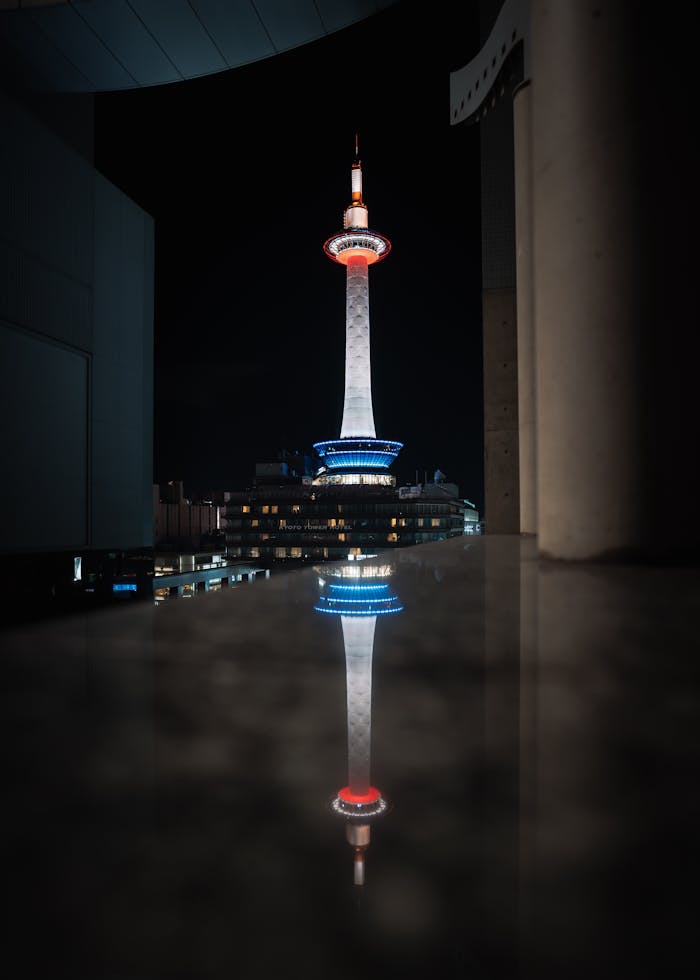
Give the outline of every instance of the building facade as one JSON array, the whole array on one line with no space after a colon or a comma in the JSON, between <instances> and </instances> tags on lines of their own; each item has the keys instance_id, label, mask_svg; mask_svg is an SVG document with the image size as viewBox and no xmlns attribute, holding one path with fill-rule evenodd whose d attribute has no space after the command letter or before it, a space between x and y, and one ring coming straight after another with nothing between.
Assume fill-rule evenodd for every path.
<instances>
[{"instance_id":1,"label":"building facade","mask_svg":"<svg viewBox=\"0 0 700 980\"><path fill-rule=\"evenodd\" d=\"M477 528L478 514L462 500L436 483L407 488L334 485L325 486L299 483L277 486L261 486L249 491L228 494L222 521L229 555L262 561L338 559L457 536L465 533L465 523Z\"/></svg>"}]
</instances>

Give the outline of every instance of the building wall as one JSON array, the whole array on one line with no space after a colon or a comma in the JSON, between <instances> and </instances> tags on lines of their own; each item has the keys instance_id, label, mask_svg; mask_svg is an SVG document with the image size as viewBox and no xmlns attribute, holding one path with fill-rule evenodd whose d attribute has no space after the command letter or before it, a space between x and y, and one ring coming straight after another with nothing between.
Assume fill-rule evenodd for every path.
<instances>
[{"instance_id":1,"label":"building wall","mask_svg":"<svg viewBox=\"0 0 700 980\"><path fill-rule=\"evenodd\" d=\"M0 396L2 400L0 512L9 516L0 530L0 550L7 552L137 548L151 545L153 280L153 224L152 219L92 168L91 164L30 113L0 91Z\"/></svg>"}]
</instances>

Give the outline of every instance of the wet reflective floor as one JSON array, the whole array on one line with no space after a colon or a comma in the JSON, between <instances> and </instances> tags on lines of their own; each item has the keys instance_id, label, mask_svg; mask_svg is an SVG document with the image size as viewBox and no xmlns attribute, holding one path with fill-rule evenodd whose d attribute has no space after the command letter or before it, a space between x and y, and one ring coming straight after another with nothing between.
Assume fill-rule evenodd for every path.
<instances>
[{"instance_id":1,"label":"wet reflective floor","mask_svg":"<svg viewBox=\"0 0 700 980\"><path fill-rule=\"evenodd\" d=\"M12 976L137 980L156 978L389 977L693 977L697 909L691 859L697 837L697 672L700 583L698 569L539 564L532 540L488 537L455 539L338 565L282 574L232 591L61 620L2 634L2 685L6 926L4 957L17 965Z\"/></svg>"}]
</instances>

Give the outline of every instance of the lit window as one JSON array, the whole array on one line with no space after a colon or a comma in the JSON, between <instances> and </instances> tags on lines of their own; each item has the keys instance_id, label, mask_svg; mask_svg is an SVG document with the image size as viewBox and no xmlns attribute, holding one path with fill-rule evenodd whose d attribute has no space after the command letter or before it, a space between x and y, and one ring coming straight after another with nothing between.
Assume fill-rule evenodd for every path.
<instances>
[{"instance_id":1,"label":"lit window","mask_svg":"<svg viewBox=\"0 0 700 980\"><path fill-rule=\"evenodd\" d=\"M248 554L250 558L260 558L260 549L257 547L252 547L248 549Z\"/></svg>"},{"instance_id":2,"label":"lit window","mask_svg":"<svg viewBox=\"0 0 700 980\"><path fill-rule=\"evenodd\" d=\"M257 519L252 519L251 522L251 527L258 527L259 525L259 520Z\"/></svg>"},{"instance_id":3,"label":"lit window","mask_svg":"<svg viewBox=\"0 0 700 980\"><path fill-rule=\"evenodd\" d=\"M241 510L242 513L250 513L250 506L248 505L242 505Z\"/></svg>"},{"instance_id":4,"label":"lit window","mask_svg":"<svg viewBox=\"0 0 700 980\"><path fill-rule=\"evenodd\" d=\"M278 506L276 505L272 505L270 509L270 512L273 514L277 514L278 512Z\"/></svg>"},{"instance_id":5,"label":"lit window","mask_svg":"<svg viewBox=\"0 0 700 980\"><path fill-rule=\"evenodd\" d=\"M264 514L269 514L270 510L269 505L263 505L260 511Z\"/></svg>"},{"instance_id":6,"label":"lit window","mask_svg":"<svg viewBox=\"0 0 700 980\"><path fill-rule=\"evenodd\" d=\"M407 522L406 518L401 518L399 521L399 525L402 527L406 527L407 526Z\"/></svg>"},{"instance_id":7,"label":"lit window","mask_svg":"<svg viewBox=\"0 0 700 980\"><path fill-rule=\"evenodd\" d=\"M440 519L438 518L432 518L431 521L431 526L434 527L439 527L440 525Z\"/></svg>"},{"instance_id":8,"label":"lit window","mask_svg":"<svg viewBox=\"0 0 700 980\"><path fill-rule=\"evenodd\" d=\"M343 542L346 540L346 536L345 533L339 533L338 536L338 540Z\"/></svg>"},{"instance_id":9,"label":"lit window","mask_svg":"<svg viewBox=\"0 0 700 980\"><path fill-rule=\"evenodd\" d=\"M393 532L392 532L387 535L387 541L390 542L397 542L398 538L398 537L397 533Z\"/></svg>"},{"instance_id":10,"label":"lit window","mask_svg":"<svg viewBox=\"0 0 700 980\"><path fill-rule=\"evenodd\" d=\"M296 504L291 507L292 513L299 513L301 509L301 505Z\"/></svg>"},{"instance_id":11,"label":"lit window","mask_svg":"<svg viewBox=\"0 0 700 980\"><path fill-rule=\"evenodd\" d=\"M290 557L295 558L302 558L302 547L292 547L290 550Z\"/></svg>"},{"instance_id":12,"label":"lit window","mask_svg":"<svg viewBox=\"0 0 700 980\"><path fill-rule=\"evenodd\" d=\"M281 528L286 527L286 520L283 518L282 517L279 521L279 527Z\"/></svg>"},{"instance_id":13,"label":"lit window","mask_svg":"<svg viewBox=\"0 0 700 980\"><path fill-rule=\"evenodd\" d=\"M328 522L328 526L333 528L336 527L336 519L331 518Z\"/></svg>"},{"instance_id":14,"label":"lit window","mask_svg":"<svg viewBox=\"0 0 700 980\"><path fill-rule=\"evenodd\" d=\"M424 519L422 518L418 518L417 521L417 526L419 527L423 527L424 525Z\"/></svg>"},{"instance_id":15,"label":"lit window","mask_svg":"<svg viewBox=\"0 0 700 980\"><path fill-rule=\"evenodd\" d=\"M275 550L275 558L286 558L287 554L287 549L283 547L276 547Z\"/></svg>"},{"instance_id":16,"label":"lit window","mask_svg":"<svg viewBox=\"0 0 700 980\"><path fill-rule=\"evenodd\" d=\"M344 518L339 518L338 521L338 526L343 527L345 526L345 523Z\"/></svg>"},{"instance_id":17,"label":"lit window","mask_svg":"<svg viewBox=\"0 0 700 980\"><path fill-rule=\"evenodd\" d=\"M337 508L338 513L342 513L343 511L343 505L338 503Z\"/></svg>"},{"instance_id":18,"label":"lit window","mask_svg":"<svg viewBox=\"0 0 700 980\"><path fill-rule=\"evenodd\" d=\"M391 525L392 527L396 527L397 525L397 518L393 517L395 518L391 518Z\"/></svg>"},{"instance_id":19,"label":"lit window","mask_svg":"<svg viewBox=\"0 0 700 980\"><path fill-rule=\"evenodd\" d=\"M264 541L268 540L269 538L269 534L267 533L263 533L261 536L261 540Z\"/></svg>"}]
</instances>

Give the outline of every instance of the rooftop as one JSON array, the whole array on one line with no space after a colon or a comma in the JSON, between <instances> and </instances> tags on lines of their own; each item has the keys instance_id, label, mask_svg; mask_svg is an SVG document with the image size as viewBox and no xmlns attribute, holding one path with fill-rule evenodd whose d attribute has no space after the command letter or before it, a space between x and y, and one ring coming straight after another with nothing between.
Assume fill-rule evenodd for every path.
<instances>
[{"instance_id":1,"label":"rooftop","mask_svg":"<svg viewBox=\"0 0 700 980\"><path fill-rule=\"evenodd\" d=\"M602 977L676 975L696 932L688 854L698 829L691 792L697 760L697 624L700 613L700 574L692 567L577 565L537 561L533 540L497 536L453 539L380 556L403 611L377 620L373 661L372 780L393 807L372 830L364 887L353 886L352 851L328 804L346 780L345 654L339 617L318 615L319 573L311 569L161 607L147 603L5 632L3 639L6 886L11 896L8 960L21 954L25 975L112 977L354 977L364 962L379 976Z\"/></svg>"}]
</instances>

